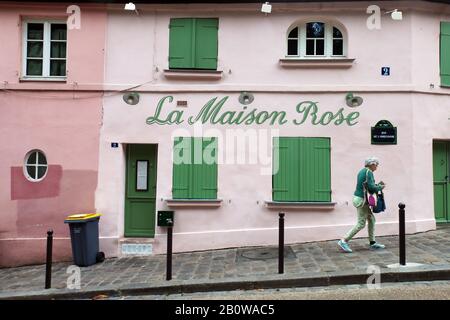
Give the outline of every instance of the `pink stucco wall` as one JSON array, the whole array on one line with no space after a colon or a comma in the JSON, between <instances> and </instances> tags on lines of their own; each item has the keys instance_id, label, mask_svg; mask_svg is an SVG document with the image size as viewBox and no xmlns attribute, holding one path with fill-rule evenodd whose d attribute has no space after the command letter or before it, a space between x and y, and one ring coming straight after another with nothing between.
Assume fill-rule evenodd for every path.
<instances>
[{"instance_id":1,"label":"pink stucco wall","mask_svg":"<svg viewBox=\"0 0 450 320\"><path fill-rule=\"evenodd\" d=\"M112 149L109 143L158 143L157 210L168 209L165 200L171 198L172 176L172 137L178 129L194 130L190 125L147 125L144 120L155 111L158 100L167 95L173 95L175 100L187 100L188 108L176 108L174 102L166 110L183 110L186 118L197 113L211 97L231 96L223 110L236 110L240 108L238 98L240 91L250 91L256 95L251 106L263 110L285 110L290 120L296 116L295 105L302 100L318 101L321 111L335 111L345 106L345 93L352 91L363 97L365 102L357 109L361 114L357 126L314 126L309 123L299 126L288 124L276 127L280 136L331 137L332 201L337 203L333 210L287 210L286 221L288 242L338 239L355 223L355 210L351 204L356 174L368 155L377 155L382 163L375 177L387 183L386 197L389 210L378 216L377 235L397 234L398 202L407 203L407 231L411 233L435 229L433 202L432 139L450 139L449 111L450 107L449 89L439 87L439 22L450 19L445 6L417 3L396 3L394 7L403 11L403 21L394 21L387 15L382 15L382 29L370 31L366 26L368 3L274 4L272 15L260 14L260 4L154 6L138 6L139 14L123 12L111 5L108 17L108 26L105 86L112 90L140 85L136 90L142 93L140 103L135 106L126 105L120 95L104 98L104 124L101 131L100 146L99 186L96 199L97 209L105 213L103 231L105 236L125 240L123 234L125 171L124 148ZM269 211L264 202L271 199L271 175L260 175L261 163L256 165L243 164L219 165L218 197L224 201L218 209L176 208L174 251L186 251L249 245L275 244L277 240L277 211ZM171 17L219 17L219 43L218 70L223 71L222 79L216 81L186 80L172 80L165 77L163 70L168 69L169 23ZM286 32L292 24L307 19L317 19L344 24L348 42L348 57L356 59L350 69L313 68L309 69L287 69L279 66L279 59L284 58L286 49ZM380 119L389 119L398 129L398 144L389 146L370 145L370 128ZM267 125L234 127L204 125L203 130L216 129L215 135L225 135L228 129L258 130L271 128ZM153 248L155 254L165 251L165 230L157 228ZM380 71L383 66L391 66L391 77L382 77ZM125 71L119 63L125 59L128 63ZM391 4L379 3L385 10L390 9Z\"/></svg>"},{"instance_id":2,"label":"pink stucco wall","mask_svg":"<svg viewBox=\"0 0 450 320\"><path fill-rule=\"evenodd\" d=\"M0 140L2 147L0 151L0 174L2 181L0 187L0 266L6 266L45 262L45 240L47 229L53 229L55 239L54 260L70 260L71 254L68 228L63 219L69 214L95 211L94 195L97 184L98 146L99 129L101 124L102 92L96 91L103 81L106 13L98 7L81 6L82 18L81 29L68 30L67 81L62 83L30 81L20 81L22 36L21 18L37 18L66 19L66 5L20 4L0 4L0 43L5 44L0 51L0 88L0 105ZM46 154L49 167L47 176L42 182L32 183L25 178L22 170L25 156L31 149L40 149ZM78 91L72 84L76 82L85 91Z\"/></svg>"},{"instance_id":3,"label":"pink stucco wall","mask_svg":"<svg viewBox=\"0 0 450 320\"><path fill-rule=\"evenodd\" d=\"M266 16L260 12L260 4L202 5L138 5L139 14L123 11L123 5L82 5L82 28L68 32L67 82L59 83L21 81L21 18L65 18L67 4L25 4L13 3L0 5L0 43L8 43L0 52L0 89L0 120L0 141L4 147L0 151L0 266L44 262L45 233L49 227L55 230L55 260L69 260L71 256L67 225L62 224L65 215L95 210L103 214L100 225L101 249L108 257L120 255L118 243L124 239L125 145L131 143L158 143L157 210L167 209L166 199L171 198L172 168L172 137L177 129L194 130L191 126L171 126L145 125L145 119L153 113L159 99L167 95L189 102L184 117L195 115L210 97L230 96L224 110L239 110L238 95L243 90L256 94L251 106L263 110L285 110L290 120L296 117L295 107L298 102L308 100L317 101L321 111L335 111L345 106L345 94L351 91L364 98L364 104L356 110L361 113L356 126L314 126L309 123L299 126L289 124L274 128L264 125L233 128L242 130L277 129L280 136L323 136L331 138L332 200L337 203L333 211L289 210L286 216L286 239L288 243L339 238L355 221L355 210L351 205L356 173L367 155L377 155L382 163L375 175L387 183L386 197L389 210L378 217L377 235L395 234L397 230L397 203L403 200L407 205L407 232L418 232L435 228L432 181L432 139L450 139L449 111L450 107L449 89L439 87L439 21L450 20L449 6L417 2L379 3L385 10L397 8L403 11L404 21L394 21L384 14L381 29L371 31L366 28L367 4L341 3L275 4L272 14ZM174 251L182 251L250 245L275 244L277 237L277 212L266 209L264 201L271 200L271 175L260 175L261 166L270 167L270 162L262 164L227 164L219 166L219 198L224 201L218 209L176 209ZM172 80L164 77L164 69L168 69L169 23L171 17L219 17L219 45L218 70L223 71L222 78L216 81ZM279 59L284 58L286 49L286 32L291 25L307 18L341 23L348 40L348 57L356 59L350 69L287 69L279 66ZM39 188L26 180L21 172L25 154L32 149L42 149L46 154L50 167L49 175ZM370 128L380 119L389 119L399 129L398 144L394 146L370 146ZM141 94L141 102L135 106L126 105L119 90L135 87ZM165 251L165 231L157 227L153 247L155 254ZM225 135L230 127L205 125L202 130L216 129L215 135ZM391 66L391 77L382 77L379 70L384 66ZM121 142L120 148L111 148L111 142ZM175 102L166 109L176 110Z\"/></svg>"}]
</instances>

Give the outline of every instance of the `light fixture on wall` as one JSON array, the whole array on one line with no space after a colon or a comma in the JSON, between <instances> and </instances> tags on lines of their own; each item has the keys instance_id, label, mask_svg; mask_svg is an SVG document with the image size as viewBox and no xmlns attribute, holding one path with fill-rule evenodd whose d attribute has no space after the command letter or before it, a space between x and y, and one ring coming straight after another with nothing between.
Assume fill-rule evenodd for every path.
<instances>
[{"instance_id":1,"label":"light fixture on wall","mask_svg":"<svg viewBox=\"0 0 450 320\"><path fill-rule=\"evenodd\" d=\"M252 103L254 99L254 95L248 92L241 92L240 96L239 97L239 102L244 105L247 105Z\"/></svg>"},{"instance_id":2,"label":"light fixture on wall","mask_svg":"<svg viewBox=\"0 0 450 320\"><path fill-rule=\"evenodd\" d=\"M127 104L131 105L135 105L139 103L139 94L136 92L128 92L130 93L126 93L123 95L123 99Z\"/></svg>"},{"instance_id":3,"label":"light fixture on wall","mask_svg":"<svg viewBox=\"0 0 450 320\"><path fill-rule=\"evenodd\" d=\"M124 8L125 10L129 10L131 11L136 10L135 4L131 2L127 3L126 3Z\"/></svg>"},{"instance_id":4,"label":"light fixture on wall","mask_svg":"<svg viewBox=\"0 0 450 320\"><path fill-rule=\"evenodd\" d=\"M271 13L272 9L272 5L269 4L269 2L264 2L266 3L262 4L261 11L262 12L266 14Z\"/></svg>"},{"instance_id":5,"label":"light fixture on wall","mask_svg":"<svg viewBox=\"0 0 450 320\"><path fill-rule=\"evenodd\" d=\"M124 9L124 10L129 11L135 11L137 15L138 13L139 15L139 13L136 8L135 4L131 2L127 3L126 2Z\"/></svg>"},{"instance_id":6,"label":"light fixture on wall","mask_svg":"<svg viewBox=\"0 0 450 320\"><path fill-rule=\"evenodd\" d=\"M402 20L402 11L397 10L399 9L393 9L395 10L387 11L386 14L391 13L391 18L394 20Z\"/></svg>"},{"instance_id":7,"label":"light fixture on wall","mask_svg":"<svg viewBox=\"0 0 450 320\"><path fill-rule=\"evenodd\" d=\"M353 96L355 95L351 92L346 95L346 102L347 106L352 107L356 107L360 106L363 102L363 100L362 98L358 96Z\"/></svg>"}]
</instances>

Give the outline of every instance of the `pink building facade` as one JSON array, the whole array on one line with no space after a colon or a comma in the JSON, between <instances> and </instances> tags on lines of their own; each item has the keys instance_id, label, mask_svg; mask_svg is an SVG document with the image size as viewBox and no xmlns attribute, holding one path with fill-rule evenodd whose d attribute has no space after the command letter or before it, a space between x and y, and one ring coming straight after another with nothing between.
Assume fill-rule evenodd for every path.
<instances>
[{"instance_id":1,"label":"pink building facade","mask_svg":"<svg viewBox=\"0 0 450 320\"><path fill-rule=\"evenodd\" d=\"M1 185L0 190L0 266L7 266L40 263L44 261L47 230L54 229L54 257L55 261L71 259L70 241L68 229L63 220L69 214L95 211L95 191L97 186L99 129L101 125L102 89L104 70L106 11L100 6L81 5L82 15L81 29L71 29L65 26L67 19L73 13L67 13L68 5L11 2L0 4L0 23L3 31L0 37L2 43L0 69L1 86L0 95L0 124L3 149L0 156ZM43 165L39 167L40 172L35 176L36 166L32 166L36 161ZM25 56L32 57L33 62L25 62ZM40 151L38 160L35 151Z\"/></svg>"},{"instance_id":2,"label":"pink building facade","mask_svg":"<svg viewBox=\"0 0 450 320\"><path fill-rule=\"evenodd\" d=\"M44 236L48 227L55 229L56 260L71 260L70 243L64 217L71 213L100 211L100 248L109 257L165 253L166 229L157 225L158 211L175 211L174 252L277 244L278 212L286 212L286 243L339 239L356 221L356 209L351 205L357 174L367 156L377 156L382 162L374 177L386 183L387 211L377 215L377 236L398 234L398 202L406 203L408 234L436 229L436 223L449 221L450 121L450 49L446 50L450 35L450 5L421 1L388 1L376 3L360 2L274 3L270 14L261 13L261 3L235 4L136 4L137 11L123 11L123 5L81 6L81 29L67 30L67 75L57 83L23 79L23 30L19 27L26 18L67 18L66 6L6 5L0 10L2 25L10 29L1 36L11 52L2 50L0 107L7 116L0 119L5 148L0 159L1 181L0 266L43 262ZM41 181L31 182L25 171L31 150L41 150L47 158L48 171ZM387 12L398 8L403 18L395 21ZM197 149L202 155L197 163L194 156Z\"/></svg>"},{"instance_id":3,"label":"pink building facade","mask_svg":"<svg viewBox=\"0 0 450 320\"><path fill-rule=\"evenodd\" d=\"M286 241L290 243L338 239L357 221L352 201L357 172L363 167L364 159L372 154L380 158L381 165L375 176L389 185L385 192L388 210L377 216L377 236L398 233L398 202L407 204L407 233L416 233L434 229L437 221L448 221L448 156L450 93L445 75L450 53L441 49L447 40L445 29L450 18L449 5L426 2L385 2L377 3L380 13L380 26L374 26L369 2L274 3L270 14L261 13L261 4L221 4L137 5L138 12L124 12L121 7L109 6L105 84L112 90L131 88L139 95L139 103L126 104L122 96L105 96L103 124L100 135L100 160L96 207L103 214L103 235L111 239L118 251L111 254L124 255L131 252L154 254L165 253L166 230L155 223L158 210L175 210L174 251L185 251L244 246L273 245L277 243L278 211L286 212ZM218 165L202 168L203 163L175 166L175 157L188 153L201 136L214 139L201 142L217 152ZM372 138L372 128L384 119L397 128L396 141L378 145ZM148 173L150 191L139 194L139 167L146 169L141 152L148 153L151 169ZM346 97L350 92L364 100L357 106L347 106ZM402 12L402 20L394 20L387 12L396 9ZM280 174L274 173L276 152L280 155ZM179 137L194 137L185 145L177 144ZM141 211L152 212L152 218L146 219ZM286 152L276 146L276 140ZM368 236L365 230L358 236Z\"/></svg>"}]
</instances>

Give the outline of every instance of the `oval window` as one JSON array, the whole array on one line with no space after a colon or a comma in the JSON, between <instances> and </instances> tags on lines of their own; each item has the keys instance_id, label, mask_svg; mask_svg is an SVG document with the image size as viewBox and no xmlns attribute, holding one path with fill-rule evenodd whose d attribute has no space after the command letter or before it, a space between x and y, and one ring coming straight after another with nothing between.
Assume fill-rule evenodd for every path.
<instances>
[{"instance_id":1,"label":"oval window","mask_svg":"<svg viewBox=\"0 0 450 320\"><path fill-rule=\"evenodd\" d=\"M25 158L24 173L26 178L31 181L36 182L40 181L44 179L47 173L48 168L46 156L42 151L38 150L32 150L27 154Z\"/></svg>"}]
</instances>

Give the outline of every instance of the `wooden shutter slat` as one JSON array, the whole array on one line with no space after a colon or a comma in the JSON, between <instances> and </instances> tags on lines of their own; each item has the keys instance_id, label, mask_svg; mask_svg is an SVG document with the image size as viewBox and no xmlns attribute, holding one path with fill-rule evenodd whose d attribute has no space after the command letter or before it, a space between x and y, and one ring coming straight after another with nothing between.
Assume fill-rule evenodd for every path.
<instances>
[{"instance_id":1,"label":"wooden shutter slat","mask_svg":"<svg viewBox=\"0 0 450 320\"><path fill-rule=\"evenodd\" d=\"M218 19L196 19L195 38L195 67L199 69L206 69L217 70L218 43Z\"/></svg>"},{"instance_id":2,"label":"wooden shutter slat","mask_svg":"<svg viewBox=\"0 0 450 320\"><path fill-rule=\"evenodd\" d=\"M174 160L173 166L172 197L175 199L186 199L190 198L190 192L189 188L190 184L190 163L182 163L176 164ZM191 147L190 138L175 138L174 143L174 158L178 153L176 152L180 151L185 152L188 154L187 158L191 159Z\"/></svg>"},{"instance_id":3,"label":"wooden shutter slat","mask_svg":"<svg viewBox=\"0 0 450 320\"><path fill-rule=\"evenodd\" d=\"M170 31L169 40L169 69L175 69L180 68L185 69L194 68L194 57L192 53L193 47L193 19L187 18L175 18L171 20L169 27Z\"/></svg>"},{"instance_id":4,"label":"wooden shutter slat","mask_svg":"<svg viewBox=\"0 0 450 320\"><path fill-rule=\"evenodd\" d=\"M202 151L201 164L194 163L193 167L193 193L192 197L198 199L217 199L217 138L193 138L202 144L201 153ZM204 154L208 155L212 155L211 159L204 159Z\"/></svg>"},{"instance_id":5,"label":"wooden shutter slat","mask_svg":"<svg viewBox=\"0 0 450 320\"><path fill-rule=\"evenodd\" d=\"M272 196L274 201L298 201L299 186L298 181L298 174L299 170L298 163L298 145L296 138L284 137L275 137L273 147L274 161L277 161L275 157L278 157L279 164L278 171L273 173L272 186Z\"/></svg>"},{"instance_id":6,"label":"wooden shutter slat","mask_svg":"<svg viewBox=\"0 0 450 320\"><path fill-rule=\"evenodd\" d=\"M440 69L441 85L446 86L450 86L450 22L441 22L440 41Z\"/></svg>"}]
</instances>

